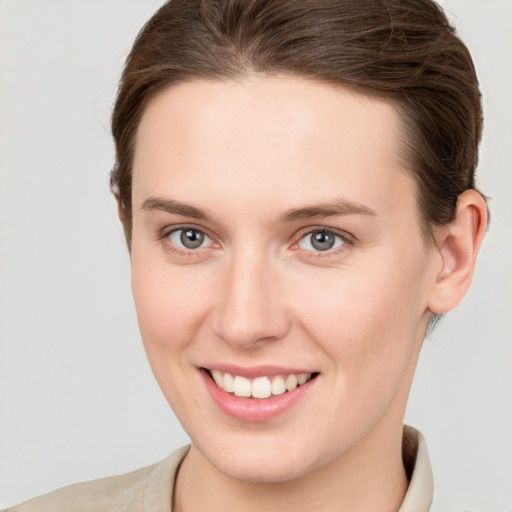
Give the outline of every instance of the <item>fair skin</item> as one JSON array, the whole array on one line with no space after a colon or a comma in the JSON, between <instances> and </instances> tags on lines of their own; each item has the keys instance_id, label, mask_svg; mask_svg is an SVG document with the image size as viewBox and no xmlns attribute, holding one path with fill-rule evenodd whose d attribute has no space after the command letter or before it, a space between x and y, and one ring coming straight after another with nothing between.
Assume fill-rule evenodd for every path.
<instances>
[{"instance_id":1,"label":"fair skin","mask_svg":"<svg viewBox=\"0 0 512 512\"><path fill-rule=\"evenodd\" d=\"M174 511L266 511L283 509L331 511L397 511L408 486L401 458L402 419L415 368L430 315L451 310L463 297L469 285L486 221L485 203L475 191L462 194L454 223L436 232L436 244L427 243L420 228L415 181L400 157L400 118L389 102L299 78L250 76L239 81L197 81L171 87L153 99L145 111L137 133L133 173L132 286L144 345L153 371L167 399L192 441L192 447L178 473ZM256 403L258 408L267 398L228 398L226 410L212 397L229 395L215 386L207 370L229 371L251 378L303 372L313 376L296 395L300 397L273 416L237 416L238 404Z\"/></svg>"}]
</instances>

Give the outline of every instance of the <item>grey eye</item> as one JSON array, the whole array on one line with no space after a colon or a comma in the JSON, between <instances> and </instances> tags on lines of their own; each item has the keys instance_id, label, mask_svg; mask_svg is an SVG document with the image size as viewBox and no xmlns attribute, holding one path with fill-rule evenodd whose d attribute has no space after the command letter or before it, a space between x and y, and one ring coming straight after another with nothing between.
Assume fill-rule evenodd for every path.
<instances>
[{"instance_id":1,"label":"grey eye","mask_svg":"<svg viewBox=\"0 0 512 512\"><path fill-rule=\"evenodd\" d=\"M328 230L316 230L306 234L306 235L301 238L298 245L302 249L314 251L319 251L323 252L340 247L345 243L346 243L340 235Z\"/></svg>"},{"instance_id":2,"label":"grey eye","mask_svg":"<svg viewBox=\"0 0 512 512\"><path fill-rule=\"evenodd\" d=\"M182 229L178 229L169 234L169 238L172 243L178 247L188 249L196 249L201 247L207 242L211 242L210 238L202 232L196 229L192 228L184 228Z\"/></svg>"}]
</instances>

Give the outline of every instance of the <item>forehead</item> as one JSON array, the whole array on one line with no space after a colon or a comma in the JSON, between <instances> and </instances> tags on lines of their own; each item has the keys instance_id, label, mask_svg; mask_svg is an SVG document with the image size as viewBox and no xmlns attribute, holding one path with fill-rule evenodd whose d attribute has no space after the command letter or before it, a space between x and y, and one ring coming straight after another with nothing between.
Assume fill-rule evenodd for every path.
<instances>
[{"instance_id":1,"label":"forehead","mask_svg":"<svg viewBox=\"0 0 512 512\"><path fill-rule=\"evenodd\" d=\"M328 200L334 195L385 209L403 195L415 196L415 188L409 173L405 172L400 157L401 118L390 102L351 90L297 78L252 76L239 81L203 81L185 83L168 88L150 102L141 120L136 139L134 165L134 206L154 194L182 194L193 200L231 197L231 202L249 205L261 204L262 198L269 198L268 204L274 204L278 191L283 204L287 199L299 201Z\"/></svg>"}]
</instances>

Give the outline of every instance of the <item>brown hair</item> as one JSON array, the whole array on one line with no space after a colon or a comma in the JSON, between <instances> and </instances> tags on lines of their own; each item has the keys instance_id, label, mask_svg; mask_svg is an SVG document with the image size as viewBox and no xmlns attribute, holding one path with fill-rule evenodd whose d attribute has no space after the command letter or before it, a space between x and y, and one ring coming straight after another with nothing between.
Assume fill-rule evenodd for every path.
<instances>
[{"instance_id":1,"label":"brown hair","mask_svg":"<svg viewBox=\"0 0 512 512\"><path fill-rule=\"evenodd\" d=\"M430 236L433 226L447 224L453 219L458 197L465 190L475 188L475 177L482 126L481 97L473 63L467 48L456 35L441 8L432 0L171 0L158 10L139 33L126 63L112 117L112 128L116 150L116 161L110 181L124 211L124 227L128 246L131 241L132 210L131 195L133 153L137 128L147 103L164 89L172 85L195 79L221 80L240 77L247 73L286 74L343 86L355 87L369 94L383 95L397 105L404 121L405 156L418 185L418 202L425 233Z\"/></svg>"}]
</instances>

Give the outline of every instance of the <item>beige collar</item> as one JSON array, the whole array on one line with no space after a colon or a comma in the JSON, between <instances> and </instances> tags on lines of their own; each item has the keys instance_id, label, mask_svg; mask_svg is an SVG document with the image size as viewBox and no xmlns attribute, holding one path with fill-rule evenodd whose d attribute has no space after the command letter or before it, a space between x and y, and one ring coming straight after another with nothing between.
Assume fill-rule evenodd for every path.
<instances>
[{"instance_id":1,"label":"beige collar","mask_svg":"<svg viewBox=\"0 0 512 512\"><path fill-rule=\"evenodd\" d=\"M404 465L410 480L409 486L401 506L398 512L428 512L432 503L434 487L433 482L433 476L427 449L426 442L422 434L417 430L409 426L405 426L403 436L403 455Z\"/></svg>"}]
</instances>

